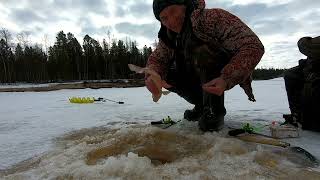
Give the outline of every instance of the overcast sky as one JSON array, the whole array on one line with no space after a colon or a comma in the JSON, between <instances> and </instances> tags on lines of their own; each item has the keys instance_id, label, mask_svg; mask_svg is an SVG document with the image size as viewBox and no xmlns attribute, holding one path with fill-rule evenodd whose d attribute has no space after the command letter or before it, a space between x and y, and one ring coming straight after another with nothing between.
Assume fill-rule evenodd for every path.
<instances>
[{"instance_id":1,"label":"overcast sky","mask_svg":"<svg viewBox=\"0 0 320 180\"><path fill-rule=\"evenodd\" d=\"M127 37L138 42L139 47L146 45L150 47L157 37L157 33L159 28L159 23L154 17L152 10L152 0L46 0L0 0L0 28L6 28L12 33L15 40L15 34L23 32L29 35L30 41L34 43L43 43L44 36L48 36L50 46L54 43L56 34L61 30L73 33L82 44L84 35L88 34L101 42L103 38L108 39L107 32L110 31L114 38L121 39ZM300 58L305 58L299 53L296 43L302 36L320 36L320 0L210 0L206 0L207 8L222 8L240 17L260 38L265 46L266 52L258 67L275 67L286 68L295 66Z\"/></svg>"}]
</instances>

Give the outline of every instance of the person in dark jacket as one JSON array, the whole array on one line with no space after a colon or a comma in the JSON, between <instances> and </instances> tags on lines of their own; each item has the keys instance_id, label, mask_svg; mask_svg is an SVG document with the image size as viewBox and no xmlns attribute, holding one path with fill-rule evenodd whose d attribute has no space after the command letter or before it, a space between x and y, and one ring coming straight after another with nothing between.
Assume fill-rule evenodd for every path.
<instances>
[{"instance_id":1,"label":"person in dark jacket","mask_svg":"<svg viewBox=\"0 0 320 180\"><path fill-rule=\"evenodd\" d=\"M297 44L300 52L308 58L299 60L299 65L290 69L286 71L284 77L288 100L291 114L287 115L284 115L286 122L292 124L297 127L302 126L303 129L320 130L320 121L316 120L318 119L317 115L319 110L320 94L320 36L312 38L313 37L304 37L299 40Z\"/></svg>"},{"instance_id":2,"label":"person in dark jacket","mask_svg":"<svg viewBox=\"0 0 320 180\"><path fill-rule=\"evenodd\" d=\"M162 24L158 34L159 42L156 48L148 59L147 67L160 75L167 89L176 93L195 106L193 110L186 110L184 114L185 119L194 121L198 120L199 128L204 131L218 131L223 127L226 110L224 106L224 92L239 84L248 96L249 100L255 101L252 91L251 84L252 79L251 76L254 69L261 59L264 53L264 48L261 42L257 36L247 25L234 15L222 9L205 9L205 0L153 0L153 11L156 18ZM145 82L148 89L151 93L156 94L157 89L151 80L147 73Z\"/></svg>"}]
</instances>

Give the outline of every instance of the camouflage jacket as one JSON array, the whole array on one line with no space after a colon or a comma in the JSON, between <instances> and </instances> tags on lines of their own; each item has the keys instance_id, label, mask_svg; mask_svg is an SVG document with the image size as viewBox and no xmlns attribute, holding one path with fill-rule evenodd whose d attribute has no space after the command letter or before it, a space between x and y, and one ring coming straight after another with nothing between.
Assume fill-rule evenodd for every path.
<instances>
[{"instance_id":1,"label":"camouflage jacket","mask_svg":"<svg viewBox=\"0 0 320 180\"><path fill-rule=\"evenodd\" d=\"M238 84L243 88L249 99L254 100L251 86L252 78L252 72L261 59L264 53L264 47L263 45L255 33L243 22L239 18L224 10L220 9L205 9L205 0L198 0L198 8L192 12L191 17L192 30L194 35L199 39L210 44L211 41L214 44L218 44L229 52L231 56L229 63L221 70L221 76L227 83L227 89L231 89ZM164 80L165 78L168 67L168 62L174 53L174 49L169 48L160 38L156 48L148 59L147 66L159 73Z\"/></svg>"}]
</instances>

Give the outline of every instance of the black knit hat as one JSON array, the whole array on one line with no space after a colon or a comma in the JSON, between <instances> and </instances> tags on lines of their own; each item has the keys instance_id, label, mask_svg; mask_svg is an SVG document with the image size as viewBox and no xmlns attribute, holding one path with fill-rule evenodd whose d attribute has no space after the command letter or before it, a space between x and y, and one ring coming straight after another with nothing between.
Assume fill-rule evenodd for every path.
<instances>
[{"instance_id":1,"label":"black knit hat","mask_svg":"<svg viewBox=\"0 0 320 180\"><path fill-rule=\"evenodd\" d=\"M157 19L160 21L160 14L162 10L171 5L180 5L185 4L185 0L153 0L153 11L156 18Z\"/></svg>"},{"instance_id":2,"label":"black knit hat","mask_svg":"<svg viewBox=\"0 0 320 180\"><path fill-rule=\"evenodd\" d=\"M320 58L320 36L314 38L310 37L305 37L301 38L298 42L298 47L301 53L307 56L307 57L314 58Z\"/></svg>"}]
</instances>

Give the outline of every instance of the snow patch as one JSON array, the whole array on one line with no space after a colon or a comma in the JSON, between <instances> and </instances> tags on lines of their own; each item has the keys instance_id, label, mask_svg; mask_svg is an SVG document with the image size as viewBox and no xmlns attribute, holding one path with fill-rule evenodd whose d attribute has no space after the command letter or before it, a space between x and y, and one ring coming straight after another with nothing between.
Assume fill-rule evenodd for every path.
<instances>
[{"instance_id":1,"label":"snow patch","mask_svg":"<svg viewBox=\"0 0 320 180\"><path fill-rule=\"evenodd\" d=\"M233 138L227 138L223 137L218 133L210 133L200 134L194 131L181 131L163 130L148 126L137 125L118 129L110 129L106 128L96 132L96 128L78 131L57 139L57 148L53 151L41 157L41 161L37 167L29 167L28 171L19 172L3 177L5 179L16 179L20 178L25 179L99 179L103 178L118 179L220 179L234 179L238 178L243 179L265 179L292 178L294 174L302 173L306 176L315 179L320 178L320 173L319 169L311 169L307 167L302 167L298 164L293 163L286 157L273 152L270 148L259 145L249 144ZM87 161L90 154L102 148L107 148L108 150L97 155L97 162L89 165Z\"/></svg>"}]
</instances>

